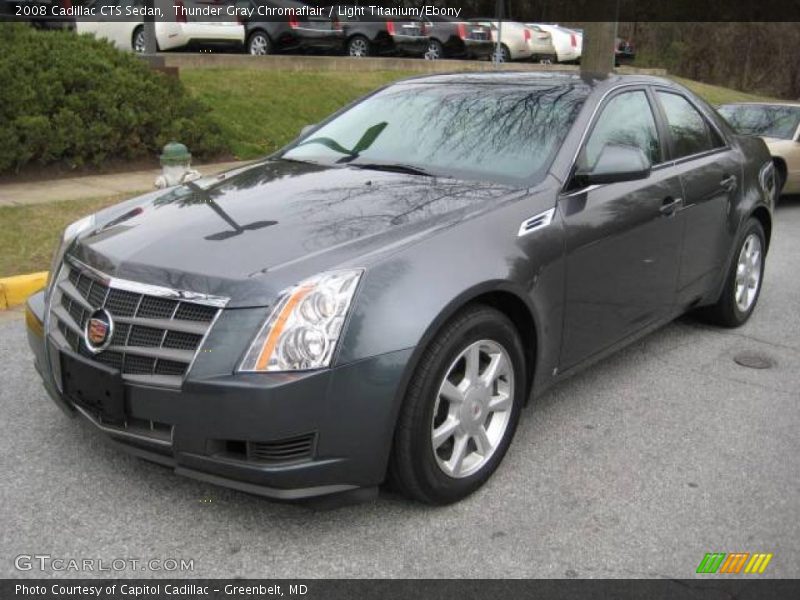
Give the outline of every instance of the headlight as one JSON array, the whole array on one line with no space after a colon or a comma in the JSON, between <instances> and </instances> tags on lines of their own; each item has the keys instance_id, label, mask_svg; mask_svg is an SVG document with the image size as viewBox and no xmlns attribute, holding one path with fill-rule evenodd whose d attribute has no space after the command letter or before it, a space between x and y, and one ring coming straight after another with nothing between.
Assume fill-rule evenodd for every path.
<instances>
[{"instance_id":1,"label":"headlight","mask_svg":"<svg viewBox=\"0 0 800 600\"><path fill-rule=\"evenodd\" d=\"M46 286L47 296L49 297L51 286L54 280L67 248L77 237L86 231L94 227L95 223L95 215L90 215L72 223L65 228L59 245L53 257Z\"/></svg>"},{"instance_id":2,"label":"headlight","mask_svg":"<svg viewBox=\"0 0 800 600\"><path fill-rule=\"evenodd\" d=\"M324 273L307 280L285 292L255 338L240 366L238 371L253 372L270 372L317 369L329 366L363 270L359 269Z\"/></svg>"}]
</instances>

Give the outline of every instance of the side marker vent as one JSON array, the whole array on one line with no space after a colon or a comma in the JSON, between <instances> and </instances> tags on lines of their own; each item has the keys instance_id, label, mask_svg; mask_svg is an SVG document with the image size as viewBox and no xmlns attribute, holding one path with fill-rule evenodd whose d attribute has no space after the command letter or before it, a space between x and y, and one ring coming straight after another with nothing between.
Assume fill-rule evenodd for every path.
<instances>
[{"instance_id":1,"label":"side marker vent","mask_svg":"<svg viewBox=\"0 0 800 600\"><path fill-rule=\"evenodd\" d=\"M551 223L555 212L555 207L532 217L524 221L521 225L518 233L518 237L521 237L545 227Z\"/></svg>"}]
</instances>

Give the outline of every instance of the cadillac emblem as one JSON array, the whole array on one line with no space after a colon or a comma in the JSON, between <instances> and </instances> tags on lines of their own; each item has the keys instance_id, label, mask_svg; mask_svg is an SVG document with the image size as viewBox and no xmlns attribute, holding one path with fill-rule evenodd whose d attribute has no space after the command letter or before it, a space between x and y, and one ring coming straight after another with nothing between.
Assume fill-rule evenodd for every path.
<instances>
[{"instance_id":1,"label":"cadillac emblem","mask_svg":"<svg viewBox=\"0 0 800 600\"><path fill-rule=\"evenodd\" d=\"M111 316L107 310L103 309L98 309L91 314L87 320L84 329L84 341L86 346L91 352L96 354L106 349L112 341L114 325Z\"/></svg>"}]
</instances>

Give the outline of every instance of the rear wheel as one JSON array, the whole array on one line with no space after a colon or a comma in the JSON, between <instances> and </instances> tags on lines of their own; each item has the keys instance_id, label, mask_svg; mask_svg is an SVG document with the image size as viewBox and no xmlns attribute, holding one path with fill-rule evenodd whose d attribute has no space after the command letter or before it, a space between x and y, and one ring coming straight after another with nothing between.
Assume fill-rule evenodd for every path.
<instances>
[{"instance_id":1,"label":"rear wheel","mask_svg":"<svg viewBox=\"0 0 800 600\"><path fill-rule=\"evenodd\" d=\"M727 327L738 327L748 320L756 306L760 293L763 278L766 246L763 228L755 218L749 218L740 237L736 252L721 296L717 303L702 310L700 314L715 324Z\"/></svg>"},{"instance_id":2,"label":"rear wheel","mask_svg":"<svg viewBox=\"0 0 800 600\"><path fill-rule=\"evenodd\" d=\"M270 38L265 32L258 30L251 34L248 40L248 50L249 54L262 56L272 54L272 44Z\"/></svg>"},{"instance_id":3,"label":"rear wheel","mask_svg":"<svg viewBox=\"0 0 800 600\"><path fill-rule=\"evenodd\" d=\"M444 50L443 45L439 41L435 39L431 39L426 53L425 58L429 60L436 60L444 58Z\"/></svg>"},{"instance_id":4,"label":"rear wheel","mask_svg":"<svg viewBox=\"0 0 800 600\"><path fill-rule=\"evenodd\" d=\"M405 496L430 504L447 504L460 500L478 489L494 472L502 460L515 432L525 392L525 365L522 344L514 326L505 315L490 307L476 305L460 313L445 326L427 348L411 381L397 425L390 469L390 479Z\"/></svg>"},{"instance_id":5,"label":"rear wheel","mask_svg":"<svg viewBox=\"0 0 800 600\"><path fill-rule=\"evenodd\" d=\"M366 37L358 35L353 37L348 44L348 53L351 57L355 57L359 58L364 57L369 57L372 53L372 49L369 41Z\"/></svg>"},{"instance_id":6,"label":"rear wheel","mask_svg":"<svg viewBox=\"0 0 800 600\"><path fill-rule=\"evenodd\" d=\"M493 56L493 60L496 62L502 63L511 62L511 56L510 51L506 45L502 44L498 50L496 50Z\"/></svg>"}]
</instances>

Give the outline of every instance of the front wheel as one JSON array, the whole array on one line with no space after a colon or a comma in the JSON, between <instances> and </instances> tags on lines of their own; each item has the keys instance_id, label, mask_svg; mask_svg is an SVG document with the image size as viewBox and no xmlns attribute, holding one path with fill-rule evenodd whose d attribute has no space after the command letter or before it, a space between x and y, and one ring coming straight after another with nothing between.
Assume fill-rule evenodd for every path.
<instances>
[{"instance_id":1,"label":"front wheel","mask_svg":"<svg viewBox=\"0 0 800 600\"><path fill-rule=\"evenodd\" d=\"M354 36L348 44L348 52L349 56L359 58L371 56L372 52L371 44L367 38L362 36Z\"/></svg>"},{"instance_id":2,"label":"front wheel","mask_svg":"<svg viewBox=\"0 0 800 600\"><path fill-rule=\"evenodd\" d=\"M729 270L722 294L716 304L701 310L700 314L712 323L725 327L733 328L742 325L748 320L755 308L761 291L765 262L766 247L764 230L759 221L751 217L747 222L739 239L733 262Z\"/></svg>"},{"instance_id":3,"label":"front wheel","mask_svg":"<svg viewBox=\"0 0 800 600\"><path fill-rule=\"evenodd\" d=\"M511 442L517 425L526 387L525 361L521 341L515 327L505 315L490 307L477 305L460 313L447 324L426 349L412 378L397 425L390 468L390 480L408 497L430 504L448 504L466 497L485 483L500 464Z\"/></svg>"}]
</instances>

